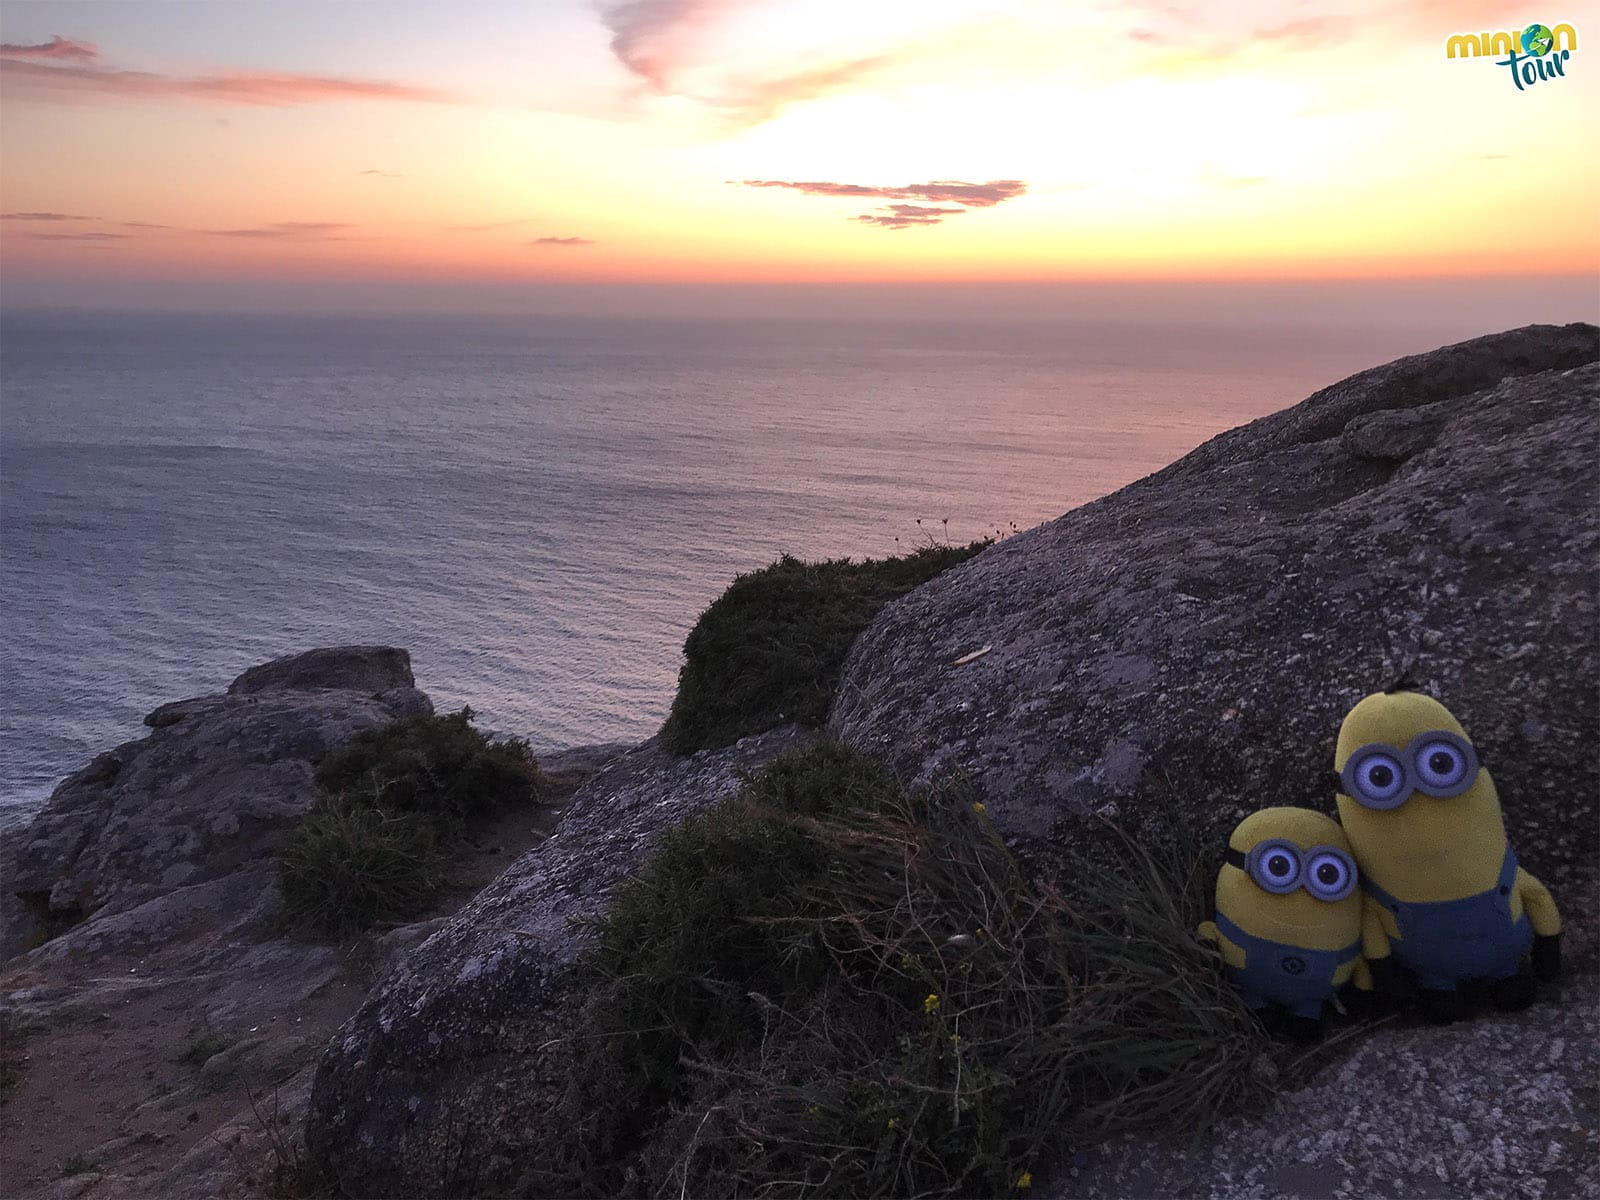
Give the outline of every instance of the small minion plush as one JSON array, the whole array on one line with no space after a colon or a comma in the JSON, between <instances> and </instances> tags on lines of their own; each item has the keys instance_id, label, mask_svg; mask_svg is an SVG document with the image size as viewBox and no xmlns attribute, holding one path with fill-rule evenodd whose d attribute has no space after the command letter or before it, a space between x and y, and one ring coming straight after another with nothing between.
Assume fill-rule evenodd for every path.
<instances>
[{"instance_id":1,"label":"small minion plush","mask_svg":"<svg viewBox=\"0 0 1600 1200\"><path fill-rule=\"evenodd\" d=\"M1357 988L1370 991L1371 979L1361 952L1362 905L1356 861L1339 823L1320 813L1297 807L1271 807L1252 814L1236 827L1216 883L1216 918L1200 925L1198 936L1219 946L1229 976L1254 1010L1276 1005L1290 1013L1292 1033L1305 1039L1316 1035L1325 1001L1340 987L1353 980Z\"/></svg>"},{"instance_id":2,"label":"small minion plush","mask_svg":"<svg viewBox=\"0 0 1600 1200\"><path fill-rule=\"evenodd\" d=\"M1535 980L1521 973L1521 958L1531 948L1535 975L1548 980L1558 974L1560 918L1548 889L1521 867L1508 840L1496 786L1461 725L1442 704L1427 695L1403 690L1369 695L1358 703L1342 722L1335 753L1340 819L1361 871L1366 897L1362 946L1376 973L1392 979L1396 963L1413 977L1426 1013L1439 1021L1462 1015L1457 985L1478 979L1493 984L1495 1002L1504 1008L1519 1008L1535 998Z\"/></svg>"}]
</instances>

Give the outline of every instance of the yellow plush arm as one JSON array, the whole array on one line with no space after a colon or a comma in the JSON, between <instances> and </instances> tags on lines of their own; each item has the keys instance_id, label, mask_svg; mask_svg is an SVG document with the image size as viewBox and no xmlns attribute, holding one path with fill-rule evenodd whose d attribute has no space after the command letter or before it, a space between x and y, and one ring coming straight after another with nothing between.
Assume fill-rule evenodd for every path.
<instances>
[{"instance_id":1,"label":"yellow plush arm","mask_svg":"<svg viewBox=\"0 0 1600 1200\"><path fill-rule=\"evenodd\" d=\"M1520 897L1535 934L1542 937L1558 934L1561 928L1560 917L1552 896L1547 887L1520 866L1516 874L1514 889Z\"/></svg>"},{"instance_id":2,"label":"yellow plush arm","mask_svg":"<svg viewBox=\"0 0 1600 1200\"><path fill-rule=\"evenodd\" d=\"M1225 962L1230 966L1241 968L1245 966L1246 958L1245 951L1226 938L1213 921L1205 921L1198 926L1197 934L1201 940L1215 945L1221 952Z\"/></svg>"},{"instance_id":3,"label":"yellow plush arm","mask_svg":"<svg viewBox=\"0 0 1600 1200\"><path fill-rule=\"evenodd\" d=\"M1373 990L1373 981L1370 967L1365 957L1357 957L1354 961L1354 967L1352 978L1355 986L1358 990L1369 992Z\"/></svg>"},{"instance_id":4,"label":"yellow plush arm","mask_svg":"<svg viewBox=\"0 0 1600 1200\"><path fill-rule=\"evenodd\" d=\"M1387 958L1391 952L1389 935L1385 927L1385 914L1380 904L1370 896L1363 896L1362 932L1362 950L1365 960L1375 960Z\"/></svg>"}]
</instances>

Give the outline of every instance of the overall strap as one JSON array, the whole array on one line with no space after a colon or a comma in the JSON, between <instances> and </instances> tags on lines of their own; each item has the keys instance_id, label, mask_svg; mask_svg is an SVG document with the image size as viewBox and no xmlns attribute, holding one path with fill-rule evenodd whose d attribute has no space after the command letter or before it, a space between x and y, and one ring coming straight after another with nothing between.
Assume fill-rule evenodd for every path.
<instances>
[{"instance_id":1,"label":"overall strap","mask_svg":"<svg viewBox=\"0 0 1600 1200\"><path fill-rule=\"evenodd\" d=\"M1215 923L1221 933L1236 945L1247 952L1254 947L1264 947L1273 944L1264 939L1248 933L1219 911L1215 917Z\"/></svg>"},{"instance_id":2,"label":"overall strap","mask_svg":"<svg viewBox=\"0 0 1600 1200\"><path fill-rule=\"evenodd\" d=\"M1282 944L1247 933L1234 922L1219 912L1214 918L1220 933L1248 953L1253 947L1272 951L1281 951ZM1361 945L1358 937L1347 946L1337 950L1327 951L1308 950L1304 953L1331 955L1336 965L1341 965L1359 956Z\"/></svg>"},{"instance_id":3,"label":"overall strap","mask_svg":"<svg viewBox=\"0 0 1600 1200\"><path fill-rule=\"evenodd\" d=\"M1508 840L1500 873L1496 886L1500 889L1509 889L1513 883L1518 869L1518 864L1516 856Z\"/></svg>"},{"instance_id":4,"label":"overall strap","mask_svg":"<svg viewBox=\"0 0 1600 1200\"><path fill-rule=\"evenodd\" d=\"M1494 889L1496 899L1502 908L1509 912L1509 891L1517 873L1518 865L1515 853L1508 840L1499 874ZM1400 900L1381 886L1368 874L1363 871L1360 881L1364 890L1393 912L1397 912L1408 903Z\"/></svg>"},{"instance_id":5,"label":"overall strap","mask_svg":"<svg viewBox=\"0 0 1600 1200\"><path fill-rule=\"evenodd\" d=\"M1367 872L1363 871L1360 876L1360 885L1365 891L1376 899L1386 908L1397 913L1403 904L1400 900L1377 883Z\"/></svg>"}]
</instances>

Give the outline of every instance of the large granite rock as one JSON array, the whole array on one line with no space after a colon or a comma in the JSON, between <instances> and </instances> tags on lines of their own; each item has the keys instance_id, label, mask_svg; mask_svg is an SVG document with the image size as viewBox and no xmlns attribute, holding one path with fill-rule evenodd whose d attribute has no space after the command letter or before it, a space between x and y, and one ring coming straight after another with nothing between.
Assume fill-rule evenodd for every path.
<instances>
[{"instance_id":1,"label":"large granite rock","mask_svg":"<svg viewBox=\"0 0 1600 1200\"><path fill-rule=\"evenodd\" d=\"M1127 824L1151 826L1181 811L1213 845L1243 814L1269 803L1332 808L1328 776L1339 721L1356 700L1409 674L1459 715L1494 772L1523 862L1591 911L1600 779L1597 641L1597 447L1600 334L1593 325L1534 326L1410 357L1351 377L1286 410L1218 436L1163 471L994 547L888 606L853 646L830 717L830 731L915 779L952 765L970 770L990 797L990 813L1009 837L1046 848L1088 810L1116 810Z\"/></svg>"},{"instance_id":2,"label":"large granite rock","mask_svg":"<svg viewBox=\"0 0 1600 1200\"><path fill-rule=\"evenodd\" d=\"M1562 1002L1440 1029L1392 1025L1376 1030L1340 1059L1308 1078L1279 1078L1281 1093L1264 1112L1228 1118L1198 1140L1179 1131L1169 1140L1128 1137L1095 1149L1041 1184L1038 1200L1123 1200L1127 1197L1183 1197L1192 1200L1355 1200L1378 1195L1403 1200L1551 1200L1600 1195L1600 1128L1596 1125L1595 1082L1600 1076L1600 979L1588 975L1564 983Z\"/></svg>"},{"instance_id":3,"label":"large granite rock","mask_svg":"<svg viewBox=\"0 0 1600 1200\"><path fill-rule=\"evenodd\" d=\"M788 726L683 760L668 754L651 741L614 761L575 794L556 835L524 856L394 968L332 1042L319 1065L304 1134L315 1165L347 1194L381 1196L491 1194L506 1189L544 1155L558 1153L570 1130L551 1131L575 1062L594 1049L568 1036L584 998L576 988L574 966L591 940L580 920L601 913L614 885L637 868L663 831L736 791L739 772L759 766L814 736Z\"/></svg>"},{"instance_id":4,"label":"large granite rock","mask_svg":"<svg viewBox=\"0 0 1600 1200\"><path fill-rule=\"evenodd\" d=\"M313 763L355 733L431 708L425 695L411 687L409 660L402 649L360 647L314 651L244 672L226 694L164 704L147 717L152 733L100 755L58 786L43 809L28 826L6 832L0 850L5 892L0 899L0 960L72 928L74 945L117 943L142 931L155 941L172 934L172 922L209 911L261 916L275 896L271 860L283 830L297 822L316 798ZM340 680L360 690L333 686Z\"/></svg>"}]
</instances>

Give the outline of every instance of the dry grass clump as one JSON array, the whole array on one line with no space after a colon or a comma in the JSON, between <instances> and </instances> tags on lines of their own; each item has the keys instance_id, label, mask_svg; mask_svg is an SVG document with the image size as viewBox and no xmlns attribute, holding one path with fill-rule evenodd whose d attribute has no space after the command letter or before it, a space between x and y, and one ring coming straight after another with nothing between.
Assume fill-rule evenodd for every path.
<instances>
[{"instance_id":1,"label":"dry grass clump","mask_svg":"<svg viewBox=\"0 0 1600 1200\"><path fill-rule=\"evenodd\" d=\"M906 795L874 764L840 747L820 747L752 776L740 797L680 827L636 880L620 888L600 928L598 964L611 980L607 1028L622 1044L635 1108L615 1125L636 1132L630 1171L641 1191L658 1196L895 1196L1011 1194L1030 1185L1033 1170L1061 1151L1125 1129L1201 1127L1251 1088L1260 1029L1192 934L1205 902L1205 882L1188 856L1143 848L1113 834L1069 862L1057 885L1024 870L966 788L954 783ZM785 810L761 801L780 793L810 795L811 801ZM853 787L849 806L821 800Z\"/></svg>"}]
</instances>

